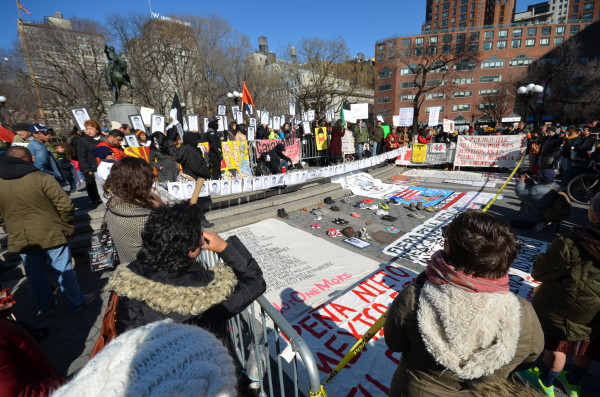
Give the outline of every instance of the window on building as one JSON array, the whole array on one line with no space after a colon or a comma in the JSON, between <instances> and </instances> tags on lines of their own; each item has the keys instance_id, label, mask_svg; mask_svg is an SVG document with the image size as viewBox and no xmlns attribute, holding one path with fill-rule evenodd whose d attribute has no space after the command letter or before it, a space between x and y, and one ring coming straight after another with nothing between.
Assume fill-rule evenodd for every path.
<instances>
[{"instance_id":1,"label":"window on building","mask_svg":"<svg viewBox=\"0 0 600 397\"><path fill-rule=\"evenodd\" d=\"M415 45L418 46L422 46L424 43L424 38L422 37L419 37L415 38Z\"/></svg>"},{"instance_id":2,"label":"window on building","mask_svg":"<svg viewBox=\"0 0 600 397\"><path fill-rule=\"evenodd\" d=\"M547 36L551 34L551 28L550 26L546 26L541 28L541 35L543 36Z\"/></svg>"},{"instance_id":3,"label":"window on building","mask_svg":"<svg viewBox=\"0 0 600 397\"><path fill-rule=\"evenodd\" d=\"M457 105L452 105L452 112L469 111L470 111L470 104L455 104Z\"/></svg>"},{"instance_id":4,"label":"window on building","mask_svg":"<svg viewBox=\"0 0 600 397\"><path fill-rule=\"evenodd\" d=\"M401 84L401 88L413 88L415 87L415 83L413 82L402 82Z\"/></svg>"},{"instance_id":5,"label":"window on building","mask_svg":"<svg viewBox=\"0 0 600 397\"><path fill-rule=\"evenodd\" d=\"M521 54L512 59L511 60L509 64L511 67L516 66L526 66L532 63L532 58L526 55L522 54Z\"/></svg>"},{"instance_id":6,"label":"window on building","mask_svg":"<svg viewBox=\"0 0 600 397\"><path fill-rule=\"evenodd\" d=\"M467 11L467 6L461 6L460 9L460 11L458 12L462 13L466 13Z\"/></svg>"},{"instance_id":7,"label":"window on building","mask_svg":"<svg viewBox=\"0 0 600 397\"><path fill-rule=\"evenodd\" d=\"M483 49L487 51L492 50L493 46L493 42L489 41L483 43Z\"/></svg>"},{"instance_id":8,"label":"window on building","mask_svg":"<svg viewBox=\"0 0 600 397\"><path fill-rule=\"evenodd\" d=\"M446 26L448 25L448 21L449 20L445 19L443 20L442 21L441 26Z\"/></svg>"},{"instance_id":9,"label":"window on building","mask_svg":"<svg viewBox=\"0 0 600 397\"><path fill-rule=\"evenodd\" d=\"M426 85L429 87L434 87L446 85L446 80L433 79L435 80L430 80L426 82Z\"/></svg>"},{"instance_id":10,"label":"window on building","mask_svg":"<svg viewBox=\"0 0 600 397\"><path fill-rule=\"evenodd\" d=\"M467 15L465 14L461 15L460 14L459 21L461 22L466 21L467 17Z\"/></svg>"},{"instance_id":11,"label":"window on building","mask_svg":"<svg viewBox=\"0 0 600 397\"><path fill-rule=\"evenodd\" d=\"M594 2L590 2L592 3L588 3L584 4L583 10L586 11L592 11L594 8Z\"/></svg>"},{"instance_id":12,"label":"window on building","mask_svg":"<svg viewBox=\"0 0 600 397\"><path fill-rule=\"evenodd\" d=\"M525 44L526 47L534 47L535 45L535 39L526 39Z\"/></svg>"},{"instance_id":13,"label":"window on building","mask_svg":"<svg viewBox=\"0 0 600 397\"><path fill-rule=\"evenodd\" d=\"M442 38L443 43L447 44L452 42L452 35L450 34L444 34Z\"/></svg>"},{"instance_id":14,"label":"window on building","mask_svg":"<svg viewBox=\"0 0 600 397\"><path fill-rule=\"evenodd\" d=\"M480 78L480 82L482 83L497 82L501 82L502 80L502 76L497 75L495 76L481 76Z\"/></svg>"},{"instance_id":15,"label":"window on building","mask_svg":"<svg viewBox=\"0 0 600 397\"><path fill-rule=\"evenodd\" d=\"M383 67L378 73L378 78L388 78L392 76L392 70L387 67Z\"/></svg>"},{"instance_id":16,"label":"window on building","mask_svg":"<svg viewBox=\"0 0 600 397\"><path fill-rule=\"evenodd\" d=\"M580 28L580 26L578 25L571 25L570 28L570 34L575 34L579 32Z\"/></svg>"},{"instance_id":17,"label":"window on building","mask_svg":"<svg viewBox=\"0 0 600 397\"><path fill-rule=\"evenodd\" d=\"M583 13L582 19L585 20L589 20L593 19L593 13L585 13L584 15Z\"/></svg>"},{"instance_id":18,"label":"window on building","mask_svg":"<svg viewBox=\"0 0 600 397\"><path fill-rule=\"evenodd\" d=\"M414 99L416 95L412 94L408 94L406 95L401 95L400 100L405 101L410 101L414 100Z\"/></svg>"},{"instance_id":19,"label":"window on building","mask_svg":"<svg viewBox=\"0 0 600 397\"><path fill-rule=\"evenodd\" d=\"M504 67L504 60L500 59L497 57L491 57L487 60L482 62L481 64L481 68L483 69L500 68Z\"/></svg>"},{"instance_id":20,"label":"window on building","mask_svg":"<svg viewBox=\"0 0 600 397\"><path fill-rule=\"evenodd\" d=\"M470 40L473 41L478 41L480 36L480 33L478 32L471 32L470 36Z\"/></svg>"},{"instance_id":21,"label":"window on building","mask_svg":"<svg viewBox=\"0 0 600 397\"><path fill-rule=\"evenodd\" d=\"M573 13L578 13L578 5L574 5L576 6L573 6Z\"/></svg>"},{"instance_id":22,"label":"window on building","mask_svg":"<svg viewBox=\"0 0 600 397\"><path fill-rule=\"evenodd\" d=\"M475 70L476 68L477 63L475 61L469 60L462 60L458 62L457 62L454 67L455 70L460 71Z\"/></svg>"},{"instance_id":23,"label":"window on building","mask_svg":"<svg viewBox=\"0 0 600 397\"><path fill-rule=\"evenodd\" d=\"M420 48L415 48L415 56L420 57L418 56L423 56L424 52L424 49L419 47Z\"/></svg>"},{"instance_id":24,"label":"window on building","mask_svg":"<svg viewBox=\"0 0 600 397\"><path fill-rule=\"evenodd\" d=\"M411 40L410 38L406 38L402 40L402 46L405 48L407 48L411 46Z\"/></svg>"},{"instance_id":25,"label":"window on building","mask_svg":"<svg viewBox=\"0 0 600 397\"><path fill-rule=\"evenodd\" d=\"M478 52L478 47L479 49L478 43L470 43L469 46L469 51L472 52Z\"/></svg>"},{"instance_id":26,"label":"window on building","mask_svg":"<svg viewBox=\"0 0 600 397\"><path fill-rule=\"evenodd\" d=\"M507 41L505 40L501 40L497 42L497 49L502 50L500 49L505 49L507 46Z\"/></svg>"},{"instance_id":27,"label":"window on building","mask_svg":"<svg viewBox=\"0 0 600 397\"><path fill-rule=\"evenodd\" d=\"M391 101L391 97L387 96L386 97L382 97L378 98L378 103L390 103Z\"/></svg>"},{"instance_id":28,"label":"window on building","mask_svg":"<svg viewBox=\"0 0 600 397\"><path fill-rule=\"evenodd\" d=\"M443 12L442 11L441 17L444 18L448 18L449 16L449 12L447 11Z\"/></svg>"},{"instance_id":29,"label":"window on building","mask_svg":"<svg viewBox=\"0 0 600 397\"><path fill-rule=\"evenodd\" d=\"M381 54L377 55L377 62L383 62L385 58L384 54Z\"/></svg>"},{"instance_id":30,"label":"window on building","mask_svg":"<svg viewBox=\"0 0 600 397\"><path fill-rule=\"evenodd\" d=\"M540 41L540 46L549 46L549 38L541 38Z\"/></svg>"},{"instance_id":31,"label":"window on building","mask_svg":"<svg viewBox=\"0 0 600 397\"><path fill-rule=\"evenodd\" d=\"M414 74L414 73L410 67L405 67L401 69L401 75L410 75Z\"/></svg>"},{"instance_id":32,"label":"window on building","mask_svg":"<svg viewBox=\"0 0 600 397\"><path fill-rule=\"evenodd\" d=\"M499 90L497 89L487 89L483 90L479 90L479 96L486 96L497 95L499 94Z\"/></svg>"},{"instance_id":33,"label":"window on building","mask_svg":"<svg viewBox=\"0 0 600 397\"><path fill-rule=\"evenodd\" d=\"M535 37L537 34L537 29L536 27L532 27L527 29L527 36L530 37Z\"/></svg>"},{"instance_id":34,"label":"window on building","mask_svg":"<svg viewBox=\"0 0 600 397\"><path fill-rule=\"evenodd\" d=\"M508 30L504 29L498 31L498 37L501 38L506 38L508 35Z\"/></svg>"},{"instance_id":35,"label":"window on building","mask_svg":"<svg viewBox=\"0 0 600 397\"><path fill-rule=\"evenodd\" d=\"M430 73L439 73L448 71L449 69L448 65L443 62L444 61L438 60L433 63L431 68Z\"/></svg>"},{"instance_id":36,"label":"window on building","mask_svg":"<svg viewBox=\"0 0 600 397\"><path fill-rule=\"evenodd\" d=\"M485 31L484 34L484 39L487 40L493 40L494 36L494 31Z\"/></svg>"},{"instance_id":37,"label":"window on building","mask_svg":"<svg viewBox=\"0 0 600 397\"><path fill-rule=\"evenodd\" d=\"M378 87L378 91L382 91L391 90L392 86L391 84L386 84L382 85L379 85Z\"/></svg>"},{"instance_id":38,"label":"window on building","mask_svg":"<svg viewBox=\"0 0 600 397\"><path fill-rule=\"evenodd\" d=\"M428 100L437 99L441 99L445 98L445 94L442 92L437 92L433 93L429 93L426 95L426 99Z\"/></svg>"},{"instance_id":39,"label":"window on building","mask_svg":"<svg viewBox=\"0 0 600 397\"><path fill-rule=\"evenodd\" d=\"M454 92L452 96L455 98L464 97L471 97L473 93L472 91L456 91L458 92Z\"/></svg>"},{"instance_id":40,"label":"window on building","mask_svg":"<svg viewBox=\"0 0 600 397\"><path fill-rule=\"evenodd\" d=\"M438 36L430 36L429 39L429 43L432 44L437 44L438 40Z\"/></svg>"},{"instance_id":41,"label":"window on building","mask_svg":"<svg viewBox=\"0 0 600 397\"><path fill-rule=\"evenodd\" d=\"M478 109L481 110L490 110L495 108L496 106L496 104L494 103L481 103L479 104L478 105Z\"/></svg>"},{"instance_id":42,"label":"window on building","mask_svg":"<svg viewBox=\"0 0 600 397\"><path fill-rule=\"evenodd\" d=\"M514 38L517 38L522 37L522 29L520 28L516 29L513 29L512 33Z\"/></svg>"},{"instance_id":43,"label":"window on building","mask_svg":"<svg viewBox=\"0 0 600 397\"><path fill-rule=\"evenodd\" d=\"M555 37L554 41L554 45L559 45L563 43L564 39L563 37Z\"/></svg>"},{"instance_id":44,"label":"window on building","mask_svg":"<svg viewBox=\"0 0 600 397\"><path fill-rule=\"evenodd\" d=\"M385 44L382 43L377 45L377 50L380 51L386 50L385 49Z\"/></svg>"},{"instance_id":45,"label":"window on building","mask_svg":"<svg viewBox=\"0 0 600 397\"><path fill-rule=\"evenodd\" d=\"M447 44L442 46L442 52L443 54L447 54L451 53L451 46Z\"/></svg>"},{"instance_id":46,"label":"window on building","mask_svg":"<svg viewBox=\"0 0 600 397\"><path fill-rule=\"evenodd\" d=\"M443 3L442 10L448 10L450 5L449 3L445 3L444 5Z\"/></svg>"},{"instance_id":47,"label":"window on building","mask_svg":"<svg viewBox=\"0 0 600 397\"><path fill-rule=\"evenodd\" d=\"M466 37L465 33L460 33L456 35L456 42L459 43L464 43L466 39Z\"/></svg>"},{"instance_id":48,"label":"window on building","mask_svg":"<svg viewBox=\"0 0 600 397\"><path fill-rule=\"evenodd\" d=\"M474 82L474 78L470 77L466 78L457 78L453 79L453 84L457 85L464 84L473 84Z\"/></svg>"},{"instance_id":49,"label":"window on building","mask_svg":"<svg viewBox=\"0 0 600 397\"><path fill-rule=\"evenodd\" d=\"M387 48L389 49L393 49L395 46L395 41L391 40L393 41L389 41L387 44Z\"/></svg>"},{"instance_id":50,"label":"window on building","mask_svg":"<svg viewBox=\"0 0 600 397\"><path fill-rule=\"evenodd\" d=\"M511 48L520 48L521 46L521 40L519 39L515 39L517 40L512 40L511 44Z\"/></svg>"},{"instance_id":51,"label":"window on building","mask_svg":"<svg viewBox=\"0 0 600 397\"><path fill-rule=\"evenodd\" d=\"M464 44L456 44L455 48L455 52L458 53L464 53L465 49L465 48Z\"/></svg>"},{"instance_id":52,"label":"window on building","mask_svg":"<svg viewBox=\"0 0 600 397\"><path fill-rule=\"evenodd\" d=\"M556 35L563 35L565 32L565 26L557 26L556 29Z\"/></svg>"}]
</instances>

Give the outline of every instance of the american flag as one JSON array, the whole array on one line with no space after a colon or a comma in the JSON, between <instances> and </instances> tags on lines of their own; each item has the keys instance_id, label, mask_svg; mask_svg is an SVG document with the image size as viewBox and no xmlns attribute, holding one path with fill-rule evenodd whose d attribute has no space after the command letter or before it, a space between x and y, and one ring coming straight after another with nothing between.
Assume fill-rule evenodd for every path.
<instances>
[{"instance_id":1,"label":"american flag","mask_svg":"<svg viewBox=\"0 0 600 397\"><path fill-rule=\"evenodd\" d=\"M31 15L31 12L21 3L17 0L18 9L22 10L24 12L29 15Z\"/></svg>"}]
</instances>

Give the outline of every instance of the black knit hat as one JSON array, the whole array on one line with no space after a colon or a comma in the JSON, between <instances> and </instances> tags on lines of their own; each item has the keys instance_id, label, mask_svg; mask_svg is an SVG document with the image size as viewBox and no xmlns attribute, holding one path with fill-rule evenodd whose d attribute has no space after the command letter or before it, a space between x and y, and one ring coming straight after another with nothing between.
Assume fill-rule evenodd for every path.
<instances>
[{"instance_id":1,"label":"black knit hat","mask_svg":"<svg viewBox=\"0 0 600 397\"><path fill-rule=\"evenodd\" d=\"M30 124L23 122L19 122L21 123L17 123L14 127L14 131L29 131L30 127Z\"/></svg>"}]
</instances>

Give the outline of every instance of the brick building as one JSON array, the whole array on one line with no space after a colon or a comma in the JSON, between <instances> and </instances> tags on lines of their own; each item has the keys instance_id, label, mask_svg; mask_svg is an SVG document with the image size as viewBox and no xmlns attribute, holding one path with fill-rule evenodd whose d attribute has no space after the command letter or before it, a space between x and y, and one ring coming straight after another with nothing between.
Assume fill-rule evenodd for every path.
<instances>
[{"instance_id":1,"label":"brick building","mask_svg":"<svg viewBox=\"0 0 600 397\"><path fill-rule=\"evenodd\" d=\"M391 121L391 116L399 114L398 108L412 107L415 91L412 74L407 66L407 58L398 54L403 51L410 51L411 55L436 54L452 53L460 46L468 46L465 55L472 53L474 59L449 66L454 70L446 79L436 80L435 73L429 73L428 81L433 80L440 88L427 94L420 108L418 122L427 122L430 107L441 106L440 118L458 119L466 123L485 118L485 106L493 106L493 96L502 94L502 90L509 90L513 97L517 84L525 83L531 65L567 41L575 39L580 41L588 57L582 57L581 61L598 60L600 53L600 24L596 23L600 17L600 1L576 0L580 9L585 8L594 14L592 18L545 22L510 23L515 13L515 0L506 0L479 2L474 0L428 0L425 24L421 35L393 37L377 42L375 46L375 115L382 115ZM512 111L519 112L520 102L516 99ZM446 20L449 29L439 29ZM571 4L568 11L570 16L575 4ZM539 84L543 81L532 81ZM565 0L565 8L569 3Z\"/></svg>"}]
</instances>

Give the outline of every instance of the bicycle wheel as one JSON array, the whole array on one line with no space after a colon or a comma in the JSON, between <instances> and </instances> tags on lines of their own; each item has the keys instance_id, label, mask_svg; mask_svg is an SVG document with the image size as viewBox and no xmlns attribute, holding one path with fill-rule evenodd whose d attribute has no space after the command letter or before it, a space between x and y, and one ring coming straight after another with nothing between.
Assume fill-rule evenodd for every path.
<instances>
[{"instance_id":1,"label":"bicycle wheel","mask_svg":"<svg viewBox=\"0 0 600 397\"><path fill-rule=\"evenodd\" d=\"M569 197L574 201L581 204L589 204L592 197L600 191L600 180L596 174L583 174L575 177L569 183L566 190Z\"/></svg>"}]
</instances>

